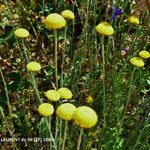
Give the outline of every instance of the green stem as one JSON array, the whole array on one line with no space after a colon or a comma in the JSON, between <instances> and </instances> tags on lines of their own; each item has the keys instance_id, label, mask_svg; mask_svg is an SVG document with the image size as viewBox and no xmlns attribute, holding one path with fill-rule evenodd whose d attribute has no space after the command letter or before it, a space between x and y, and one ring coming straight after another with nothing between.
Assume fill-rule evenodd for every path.
<instances>
[{"instance_id":1,"label":"green stem","mask_svg":"<svg viewBox=\"0 0 150 150\"><path fill-rule=\"evenodd\" d=\"M12 111L9 99L8 91L6 81L5 83L5 79L1 68L0 66L0 75L1 75L4 86L6 96L7 102L9 113L9 114L12 118ZM6 122L7 122L2 108L0 106L0 109L2 116L5 121ZM14 138L13 135L12 131L9 129L9 126L8 129L9 133L12 138ZM13 146L14 146L16 150L18 150L17 146L15 142L11 142Z\"/></svg>"},{"instance_id":2,"label":"green stem","mask_svg":"<svg viewBox=\"0 0 150 150\"><path fill-rule=\"evenodd\" d=\"M138 37L137 35L139 30L139 25L136 29L136 32L132 43L130 49L133 54L134 50L133 52L134 48L134 47Z\"/></svg>"},{"instance_id":3,"label":"green stem","mask_svg":"<svg viewBox=\"0 0 150 150\"><path fill-rule=\"evenodd\" d=\"M65 150L65 145L67 132L68 125L68 121L65 121L65 123L64 136L63 141L62 150Z\"/></svg>"},{"instance_id":4,"label":"green stem","mask_svg":"<svg viewBox=\"0 0 150 150\"><path fill-rule=\"evenodd\" d=\"M45 0L43 0L43 15L45 11Z\"/></svg>"},{"instance_id":5,"label":"green stem","mask_svg":"<svg viewBox=\"0 0 150 150\"><path fill-rule=\"evenodd\" d=\"M80 133L77 145L77 150L80 150L81 140L82 140L83 130L85 129L81 128L80 129Z\"/></svg>"},{"instance_id":6,"label":"green stem","mask_svg":"<svg viewBox=\"0 0 150 150\"><path fill-rule=\"evenodd\" d=\"M62 57L62 65L61 78L61 86L63 86L63 81L64 67L64 61L65 57L66 45L66 36L67 30L67 26L66 24L64 31L64 45Z\"/></svg>"},{"instance_id":7,"label":"green stem","mask_svg":"<svg viewBox=\"0 0 150 150\"><path fill-rule=\"evenodd\" d=\"M121 125L120 127L122 127L123 122L125 118L125 116L127 109L130 99L132 88L133 79L134 73L136 68L134 67L132 71L130 82L128 94L127 100L125 105L122 117L121 122L120 126Z\"/></svg>"},{"instance_id":8,"label":"green stem","mask_svg":"<svg viewBox=\"0 0 150 150\"><path fill-rule=\"evenodd\" d=\"M4 112L2 107L0 105L0 109L1 115L3 119L4 121L5 119L5 117Z\"/></svg>"},{"instance_id":9,"label":"green stem","mask_svg":"<svg viewBox=\"0 0 150 150\"><path fill-rule=\"evenodd\" d=\"M17 44L19 48L19 52L20 52L22 60L25 61L24 57L21 46L20 45L18 40L16 39Z\"/></svg>"},{"instance_id":10,"label":"green stem","mask_svg":"<svg viewBox=\"0 0 150 150\"><path fill-rule=\"evenodd\" d=\"M88 38L88 21L89 17L88 19L89 7L89 0L87 0L87 7L86 12L85 25L85 46L84 55L84 59L86 59L87 48Z\"/></svg>"},{"instance_id":11,"label":"green stem","mask_svg":"<svg viewBox=\"0 0 150 150\"><path fill-rule=\"evenodd\" d=\"M107 21L108 16L109 6L110 1L108 0L107 3L107 5L105 17L105 21Z\"/></svg>"},{"instance_id":12,"label":"green stem","mask_svg":"<svg viewBox=\"0 0 150 150\"><path fill-rule=\"evenodd\" d=\"M56 89L58 89L58 63L57 60L58 62L57 53L57 45L58 47L57 43L58 45L57 36L57 30L54 30L54 34L55 44L55 79L56 85Z\"/></svg>"},{"instance_id":13,"label":"green stem","mask_svg":"<svg viewBox=\"0 0 150 150\"><path fill-rule=\"evenodd\" d=\"M63 124L62 119L60 119L59 126L59 137L60 141L59 142L58 149L62 149L61 148L62 144L61 146L62 142L62 122Z\"/></svg>"},{"instance_id":14,"label":"green stem","mask_svg":"<svg viewBox=\"0 0 150 150\"><path fill-rule=\"evenodd\" d=\"M145 129L149 123L149 119L147 119L147 120L139 135L134 145L131 150L135 150L136 147L139 143L141 137L144 132Z\"/></svg>"},{"instance_id":15,"label":"green stem","mask_svg":"<svg viewBox=\"0 0 150 150\"><path fill-rule=\"evenodd\" d=\"M46 119L45 117L46 124L50 134L50 137L52 141L54 146L54 150L57 150L57 147L52 133L51 128L51 121L49 117L49 122L48 121L47 117Z\"/></svg>"},{"instance_id":16,"label":"green stem","mask_svg":"<svg viewBox=\"0 0 150 150\"><path fill-rule=\"evenodd\" d=\"M101 39L100 43L101 41L102 51L102 73L103 87L103 123L105 126L106 122L106 100L105 85L105 59L104 44L104 35L103 37L102 35Z\"/></svg>"},{"instance_id":17,"label":"green stem","mask_svg":"<svg viewBox=\"0 0 150 150\"><path fill-rule=\"evenodd\" d=\"M30 76L33 88L36 94L37 98L39 104L41 104L41 100L39 92L37 86L34 74L33 73L32 71L30 74Z\"/></svg>"},{"instance_id":18,"label":"green stem","mask_svg":"<svg viewBox=\"0 0 150 150\"><path fill-rule=\"evenodd\" d=\"M55 144L57 145L58 137L58 117L56 115L55 128ZM57 150L57 146L56 147Z\"/></svg>"},{"instance_id":19,"label":"green stem","mask_svg":"<svg viewBox=\"0 0 150 150\"><path fill-rule=\"evenodd\" d=\"M22 38L22 43L23 49L27 63L29 63L29 57L28 59L27 49L23 40Z\"/></svg>"},{"instance_id":20,"label":"green stem","mask_svg":"<svg viewBox=\"0 0 150 150\"><path fill-rule=\"evenodd\" d=\"M51 125L51 115L48 119L49 123L48 121L49 125L49 130L50 136L52 139L54 143L55 146L55 144L54 139L52 134ZM50 142L50 150L52 150L52 142Z\"/></svg>"},{"instance_id":21,"label":"green stem","mask_svg":"<svg viewBox=\"0 0 150 150\"><path fill-rule=\"evenodd\" d=\"M12 115L12 111L10 103L10 99L9 98L7 85L5 81L5 80L2 70L1 66L0 65L0 75L1 75L4 86L6 96L8 108L9 110L9 114Z\"/></svg>"}]
</instances>

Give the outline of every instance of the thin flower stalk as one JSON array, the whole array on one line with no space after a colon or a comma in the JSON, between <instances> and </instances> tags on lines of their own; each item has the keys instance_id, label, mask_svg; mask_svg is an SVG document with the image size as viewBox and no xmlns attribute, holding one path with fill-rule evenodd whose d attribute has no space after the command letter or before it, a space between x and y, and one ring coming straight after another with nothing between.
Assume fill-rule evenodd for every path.
<instances>
[{"instance_id":1,"label":"thin flower stalk","mask_svg":"<svg viewBox=\"0 0 150 150\"><path fill-rule=\"evenodd\" d=\"M124 107L123 114L121 120L120 126L122 126L123 122L125 118L125 116L130 99L131 95L131 94L133 83L134 71L135 73L136 68L134 67L132 71L130 82L129 88L128 95L126 103Z\"/></svg>"},{"instance_id":2,"label":"thin flower stalk","mask_svg":"<svg viewBox=\"0 0 150 150\"><path fill-rule=\"evenodd\" d=\"M9 114L12 115L12 110L9 97L8 92L7 84L6 83L2 70L1 65L0 67L0 75L1 75L4 86L6 96L8 109L9 110Z\"/></svg>"},{"instance_id":3,"label":"thin flower stalk","mask_svg":"<svg viewBox=\"0 0 150 150\"><path fill-rule=\"evenodd\" d=\"M65 123L64 134L62 146L62 150L65 150L65 145L67 133L68 123L68 121L65 121Z\"/></svg>"},{"instance_id":4,"label":"thin flower stalk","mask_svg":"<svg viewBox=\"0 0 150 150\"><path fill-rule=\"evenodd\" d=\"M83 133L84 129L82 128L80 128L80 134L78 140L77 146L77 150L81 150L80 149L82 138Z\"/></svg>"},{"instance_id":5,"label":"thin flower stalk","mask_svg":"<svg viewBox=\"0 0 150 150\"><path fill-rule=\"evenodd\" d=\"M36 80L34 74L32 72L28 74L30 74L30 76L31 82L34 90L36 94L38 103L40 104L41 102L41 100L39 92L37 86Z\"/></svg>"},{"instance_id":6,"label":"thin flower stalk","mask_svg":"<svg viewBox=\"0 0 150 150\"><path fill-rule=\"evenodd\" d=\"M105 59L104 44L104 35L103 37L102 35L101 40L100 42L102 47L101 46L102 50L102 74L103 88L103 122L104 126L106 123L106 99L105 84Z\"/></svg>"},{"instance_id":7,"label":"thin flower stalk","mask_svg":"<svg viewBox=\"0 0 150 150\"><path fill-rule=\"evenodd\" d=\"M67 24L64 29L64 45L62 57L62 65L61 78L61 85L63 88L64 78L64 68L65 58L66 44L66 40L67 28Z\"/></svg>"},{"instance_id":8,"label":"thin flower stalk","mask_svg":"<svg viewBox=\"0 0 150 150\"><path fill-rule=\"evenodd\" d=\"M58 89L58 61L57 52L58 54L57 49L58 45L56 44L58 44L57 35L57 29L55 29L54 32L55 48L55 77L56 89Z\"/></svg>"}]
</instances>

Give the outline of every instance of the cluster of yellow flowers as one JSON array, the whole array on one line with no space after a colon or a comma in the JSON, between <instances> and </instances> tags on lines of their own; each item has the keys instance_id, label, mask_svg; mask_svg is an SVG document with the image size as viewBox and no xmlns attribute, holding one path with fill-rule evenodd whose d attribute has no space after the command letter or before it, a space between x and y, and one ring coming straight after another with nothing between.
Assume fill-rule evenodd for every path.
<instances>
[{"instance_id":1,"label":"cluster of yellow flowers","mask_svg":"<svg viewBox=\"0 0 150 150\"><path fill-rule=\"evenodd\" d=\"M61 97L62 100L63 99L67 99L65 100L70 99L72 98L72 94L70 90L67 88L63 87L57 90L49 90L45 93L45 97L46 96L48 100L55 101L59 101Z\"/></svg>"},{"instance_id":2,"label":"cluster of yellow flowers","mask_svg":"<svg viewBox=\"0 0 150 150\"><path fill-rule=\"evenodd\" d=\"M81 127L84 128L89 128L93 127L97 123L98 119L96 112L91 108L87 106L81 106L77 108L72 104L70 103L64 103L59 106L56 111L57 116L63 119L68 121L72 119L77 124ZM45 93L46 98L51 101L60 101L58 100L63 99L67 100L72 99L73 96L71 91L67 88L66 87L62 87L57 90L49 90L46 92ZM38 107L38 111L42 116L46 117L51 116L54 112L54 108L52 104L48 103L43 103ZM36 72L41 70L41 66L39 63L35 62L31 62L27 64L27 70L31 71ZM92 103L93 102L93 98L90 96L88 96L87 101L88 103Z\"/></svg>"},{"instance_id":3,"label":"cluster of yellow flowers","mask_svg":"<svg viewBox=\"0 0 150 150\"><path fill-rule=\"evenodd\" d=\"M98 118L96 112L91 108L87 106L81 106L77 108L71 103L62 103L56 110L56 115L60 118L69 121L69 120L73 120L76 124L83 128L90 128L96 125ZM67 100L72 98L72 92L67 88L63 87L57 90L50 90L45 93L45 94L48 99L49 100L53 101L57 101L61 99L60 98L64 99L68 99ZM42 103L38 108L38 112L43 116L47 117L52 115L54 112L54 106L49 103Z\"/></svg>"},{"instance_id":4,"label":"cluster of yellow flowers","mask_svg":"<svg viewBox=\"0 0 150 150\"><path fill-rule=\"evenodd\" d=\"M62 12L61 15L56 13L53 13L47 16L44 21L44 25L49 29L60 29L64 27L65 27L66 23L66 20L70 20L75 18L74 14L73 12L69 10L66 10Z\"/></svg>"},{"instance_id":5,"label":"cluster of yellow flowers","mask_svg":"<svg viewBox=\"0 0 150 150\"><path fill-rule=\"evenodd\" d=\"M68 10L64 10L61 14L62 15L55 13L53 13L47 16L44 21L44 25L49 29L60 29L64 27L65 27L66 23L66 20L71 20L75 18L74 13L72 11ZM23 28L20 28L16 29L14 33L16 37L23 38L27 38L29 36L29 32L25 29Z\"/></svg>"},{"instance_id":6,"label":"cluster of yellow flowers","mask_svg":"<svg viewBox=\"0 0 150 150\"><path fill-rule=\"evenodd\" d=\"M143 67L144 66L144 62L143 59L145 59L150 58L150 53L148 51L142 50L144 51L140 51L139 54L140 57L132 57L130 60L131 64L132 64L137 67Z\"/></svg>"},{"instance_id":7,"label":"cluster of yellow flowers","mask_svg":"<svg viewBox=\"0 0 150 150\"><path fill-rule=\"evenodd\" d=\"M100 22L96 27L96 31L101 34L106 36L110 36L114 33L114 29L113 28L109 23L105 22ZM134 25L138 25L139 23L139 19L138 18L134 16L129 16L131 17L128 17L127 21L132 24Z\"/></svg>"},{"instance_id":8,"label":"cluster of yellow flowers","mask_svg":"<svg viewBox=\"0 0 150 150\"><path fill-rule=\"evenodd\" d=\"M78 125L83 128L90 128L96 125L98 118L96 112L91 108L87 106L81 106L77 108L72 104L70 103L64 103L59 106L56 111L57 116L67 121L72 120ZM61 13L61 15L56 13L49 14L44 20L44 24L48 29L52 29L57 30L55 29L60 29L66 26L66 20L70 20L75 18L74 14L71 10L66 10ZM61 99L66 99L64 100L72 99L72 92L67 88L63 87L57 90L48 90L45 94L46 98L51 101L58 101ZM114 31L113 27L108 23L106 22L101 22L95 27L96 31L102 35L109 36L113 35ZM54 108L52 104L48 103L42 103L38 108L38 112L43 116L47 117L52 115L54 112ZM130 59L130 62L134 65L138 67L140 67L144 66L144 63L142 58L149 58L150 56L149 52L145 51L141 51L139 54L140 57L134 57ZM26 65L27 70L35 72L37 72L41 70L41 65L37 62L32 61ZM29 36L29 32L26 29L22 28L18 28L14 33L16 37L22 38L26 38ZM140 23L139 22L138 18L134 16L131 16L126 20L130 23L134 25L138 25ZM93 103L93 98L90 96L88 96L86 101L89 103Z\"/></svg>"}]
</instances>

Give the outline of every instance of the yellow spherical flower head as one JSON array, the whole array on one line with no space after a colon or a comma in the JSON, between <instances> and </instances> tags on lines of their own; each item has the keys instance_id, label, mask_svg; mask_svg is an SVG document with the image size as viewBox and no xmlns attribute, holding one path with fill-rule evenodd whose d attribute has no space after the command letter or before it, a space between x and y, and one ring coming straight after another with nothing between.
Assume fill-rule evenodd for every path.
<instances>
[{"instance_id":1,"label":"yellow spherical flower head","mask_svg":"<svg viewBox=\"0 0 150 150\"><path fill-rule=\"evenodd\" d=\"M140 57L145 59L150 57L150 53L148 51L142 50L144 51L140 51L139 54Z\"/></svg>"},{"instance_id":2,"label":"yellow spherical flower head","mask_svg":"<svg viewBox=\"0 0 150 150\"><path fill-rule=\"evenodd\" d=\"M75 18L74 13L72 11L68 10L64 10L61 14L65 19L71 20Z\"/></svg>"},{"instance_id":3,"label":"yellow spherical flower head","mask_svg":"<svg viewBox=\"0 0 150 150\"><path fill-rule=\"evenodd\" d=\"M67 88L63 88L65 87L58 89L58 93L59 93L61 98L64 99L71 99L73 95L72 96L72 92Z\"/></svg>"},{"instance_id":4,"label":"yellow spherical flower head","mask_svg":"<svg viewBox=\"0 0 150 150\"><path fill-rule=\"evenodd\" d=\"M46 96L48 100L55 101L59 101L60 97L60 93L59 95L58 91L54 90L49 90L45 93L45 97Z\"/></svg>"},{"instance_id":5,"label":"yellow spherical flower head","mask_svg":"<svg viewBox=\"0 0 150 150\"><path fill-rule=\"evenodd\" d=\"M65 103L61 105L57 108L56 112L57 116L65 120L69 120L68 121L72 119L72 116L76 108L73 104L69 103Z\"/></svg>"},{"instance_id":6,"label":"yellow spherical flower head","mask_svg":"<svg viewBox=\"0 0 150 150\"><path fill-rule=\"evenodd\" d=\"M130 59L131 64L132 64L137 67L143 67L144 66L144 62L142 58L138 57L134 57Z\"/></svg>"},{"instance_id":7,"label":"yellow spherical flower head","mask_svg":"<svg viewBox=\"0 0 150 150\"><path fill-rule=\"evenodd\" d=\"M76 124L78 124L80 127L85 128L90 128L96 125L96 124L98 120L98 118L96 112L91 108L87 106L81 106L77 108L75 109L77 110L75 110L73 115L72 118Z\"/></svg>"},{"instance_id":8,"label":"yellow spherical flower head","mask_svg":"<svg viewBox=\"0 0 150 150\"><path fill-rule=\"evenodd\" d=\"M86 102L91 104L93 101L93 97L89 95L86 100Z\"/></svg>"},{"instance_id":9,"label":"yellow spherical flower head","mask_svg":"<svg viewBox=\"0 0 150 150\"><path fill-rule=\"evenodd\" d=\"M104 35L109 36L113 34L114 33L114 29L113 28L109 23L105 22L100 22L96 27L96 31L101 34Z\"/></svg>"},{"instance_id":10,"label":"yellow spherical flower head","mask_svg":"<svg viewBox=\"0 0 150 150\"><path fill-rule=\"evenodd\" d=\"M43 116L47 117L53 114L54 113L54 109L53 105L52 105L48 103L42 103L38 108L38 112Z\"/></svg>"},{"instance_id":11,"label":"yellow spherical flower head","mask_svg":"<svg viewBox=\"0 0 150 150\"><path fill-rule=\"evenodd\" d=\"M18 28L17 31L16 29L14 33L16 37L25 38L29 36L29 33L26 29L22 28Z\"/></svg>"},{"instance_id":12,"label":"yellow spherical flower head","mask_svg":"<svg viewBox=\"0 0 150 150\"><path fill-rule=\"evenodd\" d=\"M28 63L26 67L27 67L27 70L35 72L37 72L41 70L41 65L39 63L35 62L31 62L29 63Z\"/></svg>"},{"instance_id":13,"label":"yellow spherical flower head","mask_svg":"<svg viewBox=\"0 0 150 150\"><path fill-rule=\"evenodd\" d=\"M129 16L131 17L128 17L127 21L132 24L134 25L138 25L139 23L139 19L138 18L134 16Z\"/></svg>"},{"instance_id":14,"label":"yellow spherical flower head","mask_svg":"<svg viewBox=\"0 0 150 150\"><path fill-rule=\"evenodd\" d=\"M53 13L49 15L45 18L44 23L44 25L49 29L59 29L63 28L66 24L66 22L64 18L60 15L56 13Z\"/></svg>"}]
</instances>

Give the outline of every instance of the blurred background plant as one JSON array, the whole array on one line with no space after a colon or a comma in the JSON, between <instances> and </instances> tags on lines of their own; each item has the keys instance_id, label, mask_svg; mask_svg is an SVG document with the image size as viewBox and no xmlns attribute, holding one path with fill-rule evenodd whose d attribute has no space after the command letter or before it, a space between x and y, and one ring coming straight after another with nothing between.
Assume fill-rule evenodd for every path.
<instances>
[{"instance_id":1,"label":"blurred background plant","mask_svg":"<svg viewBox=\"0 0 150 150\"><path fill-rule=\"evenodd\" d=\"M96 126L90 129L85 129L82 136L82 143L79 149L116 150L149 150L150 138L149 114L150 106L150 58L144 59L144 67L136 68L133 75L133 66L130 62L130 58L138 56L140 51L145 50L149 52L150 46L150 39L149 35L150 23L150 4L148 0L123 0L119 1L87 0L88 1L66 0L53 1L45 0L41 1L33 0L28 1L24 0L6 0L0 2L0 102L0 138L10 137L13 138L31 138L40 137L38 138L50 137L45 125L48 121L38 113L38 105L36 102L36 95L26 68L26 62L20 52L21 48L23 53L23 46L27 51L28 60L39 62L42 67L40 72L34 74L38 90L41 97L41 102L48 102L43 93L56 87L55 82L55 69L54 54L55 48L53 31L44 27L44 20L46 16L52 13L56 13L61 14L61 12L68 9L72 11L75 16L74 21L67 21L67 31L61 28L57 35L58 43L58 62L58 83L59 89L62 85L72 90L73 96L69 101L77 107L84 105L92 107L98 113L98 122ZM0 142L1 149L17 149L33 148L46 149L50 148L50 141L36 142L27 140L23 142ZM102 58L101 51L103 48L100 42L100 37L94 28L102 21L107 21L114 28L114 34L104 38L103 42L105 54L105 76L102 70ZM71 120L67 125L67 134L65 138L65 150L71 150L76 149L76 140L78 139L80 130ZM19 28L25 28L31 35L23 40L24 45L15 38L14 31ZM63 139L62 131L65 126L65 122L58 121L58 149L60 149ZM105 125L104 127L103 108L103 83L105 77ZM51 121L51 130L54 135L55 131L55 123L56 113L50 117L49 124ZM127 20L129 16L134 16L140 21L133 24ZM57 104L65 103L65 99ZM51 149L57 149L54 145ZM62 70L63 66L63 76L61 76ZM132 75L132 85L131 82L131 73Z\"/></svg>"}]
</instances>

